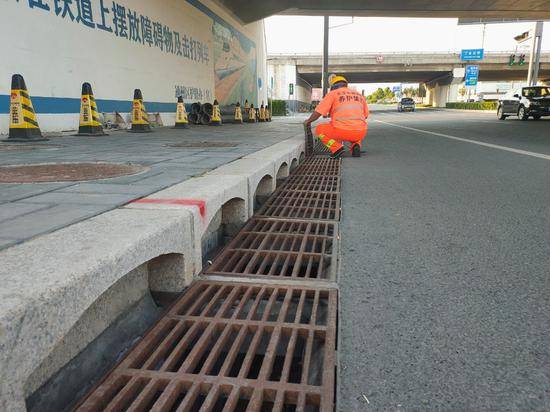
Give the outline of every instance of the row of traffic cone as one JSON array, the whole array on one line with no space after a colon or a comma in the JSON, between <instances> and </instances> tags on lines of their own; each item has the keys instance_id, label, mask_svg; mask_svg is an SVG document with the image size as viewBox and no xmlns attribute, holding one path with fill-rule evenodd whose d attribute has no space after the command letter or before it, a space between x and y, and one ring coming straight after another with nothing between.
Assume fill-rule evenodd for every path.
<instances>
[{"instance_id":1,"label":"row of traffic cone","mask_svg":"<svg viewBox=\"0 0 550 412\"><path fill-rule=\"evenodd\" d=\"M263 122L271 122L271 112L268 107L264 105L263 101L259 109L254 108L253 104L249 105L248 100L246 100L245 103L244 108L248 123Z\"/></svg>"},{"instance_id":2,"label":"row of traffic cone","mask_svg":"<svg viewBox=\"0 0 550 412\"><path fill-rule=\"evenodd\" d=\"M10 103L9 141L16 142L20 141L27 142L48 140L42 135L24 79L21 75L16 74L12 76ZM98 109L90 83L83 83L82 88L81 104L78 136L105 136ZM141 89L135 89L132 107L132 125L129 132L138 133L152 132L147 112L143 100ZM248 99L245 103L245 112L247 116L248 122L265 121L271 121L271 115L269 109L262 104L259 110L254 109L254 105L248 105ZM182 97L180 95L177 102L175 128L189 128L189 120ZM211 125L222 125L221 111L217 99L211 107ZM235 123L243 123L243 116L240 105L238 102L235 108L234 119Z\"/></svg>"}]
</instances>

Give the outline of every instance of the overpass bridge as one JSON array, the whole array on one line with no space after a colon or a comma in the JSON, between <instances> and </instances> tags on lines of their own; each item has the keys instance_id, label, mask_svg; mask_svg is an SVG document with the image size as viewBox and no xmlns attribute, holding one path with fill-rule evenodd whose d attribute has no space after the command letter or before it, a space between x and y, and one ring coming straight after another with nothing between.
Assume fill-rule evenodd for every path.
<instances>
[{"instance_id":1,"label":"overpass bridge","mask_svg":"<svg viewBox=\"0 0 550 412\"><path fill-rule=\"evenodd\" d=\"M436 96L434 104L441 107L451 98L449 90L452 84L460 84L462 79L453 78L453 69L465 67L468 63L460 60L460 53L444 52L382 52L378 53L352 53L332 54L329 58L329 71L344 75L352 83L370 83L397 82L425 84L428 91ZM278 54L268 56L268 68L276 96L288 94L288 84L294 82L296 89L296 99L307 101L308 92L313 87L321 87L322 67L322 54ZM509 66L510 54L519 56L520 52L510 51L500 52L487 52L483 61L472 63L480 66L480 81L521 81L527 78L528 64ZM550 81L550 53L542 53L539 77L542 81Z\"/></svg>"}]
</instances>

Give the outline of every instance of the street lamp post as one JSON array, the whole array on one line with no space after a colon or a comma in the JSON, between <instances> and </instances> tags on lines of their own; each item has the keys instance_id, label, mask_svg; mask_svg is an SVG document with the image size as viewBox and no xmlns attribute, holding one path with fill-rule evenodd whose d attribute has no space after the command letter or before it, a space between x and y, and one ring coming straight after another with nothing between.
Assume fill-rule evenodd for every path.
<instances>
[{"instance_id":1,"label":"street lamp post","mask_svg":"<svg viewBox=\"0 0 550 412\"><path fill-rule=\"evenodd\" d=\"M329 52L329 16L324 16L324 33L323 52L322 75L322 92L323 98L327 94L328 88L328 79L329 73L328 75Z\"/></svg>"},{"instance_id":2,"label":"street lamp post","mask_svg":"<svg viewBox=\"0 0 550 412\"><path fill-rule=\"evenodd\" d=\"M528 80L527 82L529 86L533 86L537 84L540 64L541 47L542 43L543 21L538 21L535 25L534 29L531 36L531 51L530 55L529 64Z\"/></svg>"}]
</instances>

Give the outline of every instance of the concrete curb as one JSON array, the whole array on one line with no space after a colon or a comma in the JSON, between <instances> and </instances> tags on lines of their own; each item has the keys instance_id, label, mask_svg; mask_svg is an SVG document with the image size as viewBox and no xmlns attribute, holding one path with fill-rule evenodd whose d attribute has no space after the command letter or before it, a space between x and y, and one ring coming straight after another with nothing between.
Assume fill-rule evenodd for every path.
<instances>
[{"instance_id":1,"label":"concrete curb","mask_svg":"<svg viewBox=\"0 0 550 412\"><path fill-rule=\"evenodd\" d=\"M26 398L42 385L107 328L122 310L119 303L116 314L104 297L116 283L130 275L138 277L141 289L129 292L139 298L144 285L155 291L181 291L201 271L204 249L212 239L217 237L220 227L239 226L253 214L259 197L270 195L276 188L277 178L286 177L291 166L297 165L304 151L304 140L299 137L287 140L223 166L204 175L178 184L120 208L2 251L0 273L3 285L0 295L0 410L24 411ZM88 333L73 333L76 326ZM101 309L93 305L103 297ZM121 294L112 297L120 302ZM125 307L136 303L131 300Z\"/></svg>"}]
</instances>

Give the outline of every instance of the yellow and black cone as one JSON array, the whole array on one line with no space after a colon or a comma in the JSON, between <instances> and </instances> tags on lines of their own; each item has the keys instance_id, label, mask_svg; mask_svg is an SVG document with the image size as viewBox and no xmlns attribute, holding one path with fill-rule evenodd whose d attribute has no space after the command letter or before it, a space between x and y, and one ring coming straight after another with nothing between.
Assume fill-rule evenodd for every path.
<instances>
[{"instance_id":1,"label":"yellow and black cone","mask_svg":"<svg viewBox=\"0 0 550 412\"><path fill-rule=\"evenodd\" d=\"M33 106L23 77L19 74L14 74L12 78L10 101L10 107L9 136L8 141L15 142L44 141L49 140L42 136Z\"/></svg>"},{"instance_id":2,"label":"yellow and black cone","mask_svg":"<svg viewBox=\"0 0 550 412\"><path fill-rule=\"evenodd\" d=\"M266 120L265 112L265 108L263 102L262 103L259 110L259 121L261 122L265 122Z\"/></svg>"},{"instance_id":3,"label":"yellow and black cone","mask_svg":"<svg viewBox=\"0 0 550 412\"><path fill-rule=\"evenodd\" d=\"M213 111L212 115L211 122L210 124L216 126L221 126L222 124L221 111L220 113L219 102L216 100L214 100L213 107Z\"/></svg>"},{"instance_id":4,"label":"yellow and black cone","mask_svg":"<svg viewBox=\"0 0 550 412\"><path fill-rule=\"evenodd\" d=\"M185 107L185 106L182 95L178 97L176 116L175 127L173 128L189 128L189 122L187 113Z\"/></svg>"},{"instance_id":5,"label":"yellow and black cone","mask_svg":"<svg viewBox=\"0 0 550 412\"><path fill-rule=\"evenodd\" d=\"M90 83L83 83L82 88L81 105L78 136L104 136L106 134L100 121L100 116Z\"/></svg>"},{"instance_id":6,"label":"yellow and black cone","mask_svg":"<svg viewBox=\"0 0 550 412\"><path fill-rule=\"evenodd\" d=\"M243 117L240 102L238 102L236 103L234 119L235 123L243 123Z\"/></svg>"},{"instance_id":7,"label":"yellow and black cone","mask_svg":"<svg viewBox=\"0 0 550 412\"><path fill-rule=\"evenodd\" d=\"M140 89L135 89L134 94L133 104L132 111L132 124L131 128L128 132L139 133L147 133L152 131L148 118L148 115L144 106L142 93Z\"/></svg>"},{"instance_id":8,"label":"yellow and black cone","mask_svg":"<svg viewBox=\"0 0 550 412\"><path fill-rule=\"evenodd\" d=\"M256 114L256 109L255 109L253 104L251 104L251 105L248 112L248 123L254 123L257 121Z\"/></svg>"}]
</instances>

